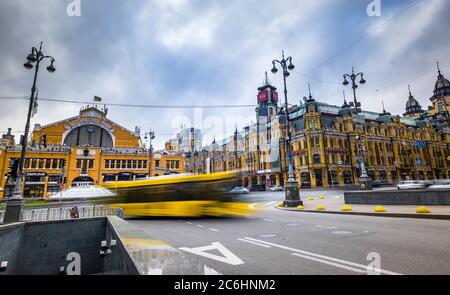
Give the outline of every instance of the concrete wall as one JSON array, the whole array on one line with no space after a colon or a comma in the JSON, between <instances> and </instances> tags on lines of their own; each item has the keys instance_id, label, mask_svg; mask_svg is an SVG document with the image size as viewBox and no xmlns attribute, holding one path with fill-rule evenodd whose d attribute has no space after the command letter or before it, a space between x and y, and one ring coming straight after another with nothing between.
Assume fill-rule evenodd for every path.
<instances>
[{"instance_id":1,"label":"concrete wall","mask_svg":"<svg viewBox=\"0 0 450 295\"><path fill-rule=\"evenodd\" d=\"M101 273L103 268L103 260L99 253L101 242L104 239L106 230L106 218L96 218L92 219L67 220L56 222L34 222L25 224L24 236L20 250L20 265L19 272L22 274L60 274L59 270L61 266L67 266L68 262L66 256L71 252L75 252L80 254L81 258L81 274Z\"/></svg>"},{"instance_id":2,"label":"concrete wall","mask_svg":"<svg viewBox=\"0 0 450 295\"><path fill-rule=\"evenodd\" d=\"M427 189L423 190L405 190L373 191L363 191L345 192L344 196L346 204L365 204L388 205L450 205L450 190L430 190Z\"/></svg>"},{"instance_id":3,"label":"concrete wall","mask_svg":"<svg viewBox=\"0 0 450 295\"><path fill-rule=\"evenodd\" d=\"M17 223L0 226L0 261L8 261L8 267L1 274L42 275L53 275L64 274L71 260L66 259L69 252L77 252L80 256L81 274L138 274L133 262L124 248L119 246L113 247L110 255L100 255L101 242L105 240L110 243L111 238L118 240L119 239L113 227L108 222L106 217L98 218L44 222ZM64 267L64 273L60 272L60 267Z\"/></svg>"},{"instance_id":4,"label":"concrete wall","mask_svg":"<svg viewBox=\"0 0 450 295\"><path fill-rule=\"evenodd\" d=\"M153 238L143 231L116 216L94 218L70 220L19 223L0 225L0 261L8 261L8 266L5 271L0 271L0 275L10 274L49 275L67 274L67 269L72 269L73 261L68 259L67 255L71 252L76 252L81 256L80 267L80 274L119 274L124 275L153 274L186 275L219 274L212 269L201 263L198 257L186 254L157 239ZM59 271L62 266L64 271ZM103 240L105 245L101 246Z\"/></svg>"},{"instance_id":5,"label":"concrete wall","mask_svg":"<svg viewBox=\"0 0 450 295\"><path fill-rule=\"evenodd\" d=\"M22 223L7 224L9 225L0 226L0 263L4 261L8 261L8 266L5 272L0 272L0 274L13 274L18 272L20 265L19 260L20 256L19 253L21 252L16 250L21 248L19 247L22 245L24 229L24 224Z\"/></svg>"}]
</instances>

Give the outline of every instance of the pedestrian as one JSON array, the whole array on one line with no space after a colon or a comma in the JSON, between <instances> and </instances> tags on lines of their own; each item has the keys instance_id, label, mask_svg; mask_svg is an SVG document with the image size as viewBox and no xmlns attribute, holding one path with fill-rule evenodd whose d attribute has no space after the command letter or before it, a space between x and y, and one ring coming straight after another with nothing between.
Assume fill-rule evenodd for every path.
<instances>
[{"instance_id":1,"label":"pedestrian","mask_svg":"<svg viewBox=\"0 0 450 295\"><path fill-rule=\"evenodd\" d=\"M77 206L74 207L70 209L70 214L71 218L79 218L79 215Z\"/></svg>"}]
</instances>

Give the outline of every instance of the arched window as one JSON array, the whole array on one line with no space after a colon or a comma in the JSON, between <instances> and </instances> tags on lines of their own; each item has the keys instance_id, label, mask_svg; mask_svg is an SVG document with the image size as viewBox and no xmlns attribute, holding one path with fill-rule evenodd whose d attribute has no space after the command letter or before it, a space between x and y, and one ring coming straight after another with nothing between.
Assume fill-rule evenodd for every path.
<instances>
[{"instance_id":1,"label":"arched window","mask_svg":"<svg viewBox=\"0 0 450 295\"><path fill-rule=\"evenodd\" d=\"M89 125L84 125L71 130L64 140L64 145L71 146L83 146L106 147L113 147L113 140L110 134L104 129L96 125L88 124Z\"/></svg>"}]
</instances>

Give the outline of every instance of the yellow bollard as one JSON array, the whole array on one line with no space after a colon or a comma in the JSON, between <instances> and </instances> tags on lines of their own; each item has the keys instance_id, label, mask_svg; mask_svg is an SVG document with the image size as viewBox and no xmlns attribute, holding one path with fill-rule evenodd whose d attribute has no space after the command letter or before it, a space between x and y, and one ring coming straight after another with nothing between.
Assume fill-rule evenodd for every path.
<instances>
[{"instance_id":1,"label":"yellow bollard","mask_svg":"<svg viewBox=\"0 0 450 295\"><path fill-rule=\"evenodd\" d=\"M316 210L325 210L325 207L322 205L317 205Z\"/></svg>"},{"instance_id":2,"label":"yellow bollard","mask_svg":"<svg viewBox=\"0 0 450 295\"><path fill-rule=\"evenodd\" d=\"M315 199L313 197L309 197L308 196L307 200L311 201Z\"/></svg>"},{"instance_id":3,"label":"yellow bollard","mask_svg":"<svg viewBox=\"0 0 450 295\"><path fill-rule=\"evenodd\" d=\"M324 196L320 196L319 199L325 199L325 197Z\"/></svg>"},{"instance_id":4,"label":"yellow bollard","mask_svg":"<svg viewBox=\"0 0 450 295\"><path fill-rule=\"evenodd\" d=\"M352 211L352 207L348 205L344 205L341 210L344 211Z\"/></svg>"},{"instance_id":5,"label":"yellow bollard","mask_svg":"<svg viewBox=\"0 0 450 295\"><path fill-rule=\"evenodd\" d=\"M416 209L416 213L422 214L431 213L431 210L424 206L420 206Z\"/></svg>"},{"instance_id":6,"label":"yellow bollard","mask_svg":"<svg viewBox=\"0 0 450 295\"><path fill-rule=\"evenodd\" d=\"M298 208L296 209L303 210L304 210L304 206L300 205L296 207Z\"/></svg>"},{"instance_id":7,"label":"yellow bollard","mask_svg":"<svg viewBox=\"0 0 450 295\"><path fill-rule=\"evenodd\" d=\"M385 212L386 212L385 208L384 207L379 205L380 206L376 206L374 210L374 212L378 213Z\"/></svg>"},{"instance_id":8,"label":"yellow bollard","mask_svg":"<svg viewBox=\"0 0 450 295\"><path fill-rule=\"evenodd\" d=\"M284 202L279 202L278 204L277 202L277 207L284 207Z\"/></svg>"}]
</instances>

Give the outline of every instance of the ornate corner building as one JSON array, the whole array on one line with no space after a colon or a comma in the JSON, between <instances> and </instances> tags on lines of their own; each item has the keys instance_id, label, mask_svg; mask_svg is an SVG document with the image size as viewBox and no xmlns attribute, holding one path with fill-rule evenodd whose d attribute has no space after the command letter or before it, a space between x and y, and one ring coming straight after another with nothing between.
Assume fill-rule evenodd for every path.
<instances>
[{"instance_id":1,"label":"ornate corner building","mask_svg":"<svg viewBox=\"0 0 450 295\"><path fill-rule=\"evenodd\" d=\"M139 127L133 132L112 121L107 118L107 108L103 110L90 106L81 109L78 115L67 119L43 126L36 124L30 138L24 163L24 197L42 197L59 191L62 183L66 186L85 184L99 184L109 181L125 181L150 176L158 176L183 172L184 166L184 156L164 151L150 153L141 142ZM14 137L8 129L8 133L3 136L3 143L0 148L0 198L10 196L14 188L14 164L18 162L21 152L21 145L14 145Z\"/></svg>"},{"instance_id":2,"label":"ornate corner building","mask_svg":"<svg viewBox=\"0 0 450 295\"><path fill-rule=\"evenodd\" d=\"M291 143L295 161L295 174L299 187L305 188L358 185L360 173L360 160L364 160L368 174L376 184L389 184L408 179L437 179L450 177L450 83L438 69L438 77L430 100L432 104L425 112L409 90L404 116L393 115L383 109L382 113L366 111L356 114L345 100L342 106L338 106L316 101L311 94L299 104L289 108L289 118L292 137ZM191 160L187 162L188 169L197 173L205 173L230 170L240 170L242 174L242 185L246 187L258 186L263 189L275 185L283 185L286 179L285 154L285 110L279 107L277 89L268 81L267 76L264 82L258 89L256 115L256 122L220 141L214 141L194 154Z\"/></svg>"}]
</instances>

